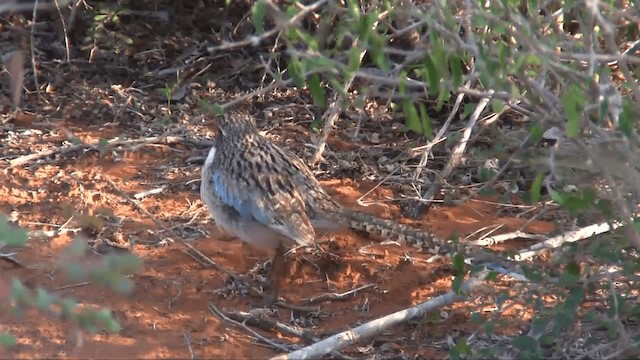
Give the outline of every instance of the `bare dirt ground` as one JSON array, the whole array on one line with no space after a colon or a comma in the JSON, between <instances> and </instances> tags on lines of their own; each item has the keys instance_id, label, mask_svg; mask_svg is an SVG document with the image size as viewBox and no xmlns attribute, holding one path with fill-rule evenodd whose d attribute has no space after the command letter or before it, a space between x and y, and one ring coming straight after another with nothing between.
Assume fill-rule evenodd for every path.
<instances>
[{"instance_id":1,"label":"bare dirt ground","mask_svg":"<svg viewBox=\"0 0 640 360\"><path fill-rule=\"evenodd\" d=\"M15 256L21 266L1 261L0 298L5 302L12 277L19 277L30 288L44 288L88 306L109 307L124 329L118 334L80 335L68 322L51 320L34 311L17 318L0 311L0 329L16 335L19 345L0 356L22 358L263 358L283 352L257 340L255 335L214 315L209 306L228 311L250 311L259 299L233 290L226 274L201 264L185 252L184 240L227 270L243 274L266 260L265 255L217 231L199 199L200 164L207 149L193 144L210 136L209 120L197 114L197 101L202 98L222 102L251 89L240 73L247 70L236 63L247 53L235 53L213 61L209 71L184 81L186 97L170 105L157 94L170 79L150 79L100 72L93 68L69 67L42 60L41 85L51 84L50 91L26 95L24 109L11 121L0 127L0 211L31 233L29 244ZM289 256L287 284L281 295L291 303L305 304L305 300L327 293L342 293L370 285L341 299L314 303L301 310L275 306L268 317L281 323L300 326L319 339L450 291L453 275L449 258L426 262L431 256L406 246L379 244L380 240L348 231L324 235L319 243L323 250L299 250ZM500 225L499 233L519 230L548 235L556 226L550 221L532 219L536 213L519 216L524 210L498 196L476 198L458 206L437 205L419 219L403 219L398 205L399 191L408 186L391 180L377 187L388 164L381 164L380 156L391 158L421 139L401 132L390 118L378 120L376 103L366 109L372 120L361 124L359 139L352 138L358 122L343 117L330 141L325 164L317 171L324 185L343 205L357 209L356 200L373 188L365 199L377 203L360 209L434 232L443 237L456 233L462 238L482 228ZM468 336L477 326L469 321L472 310L490 316L492 308L473 303L459 303L423 319L397 327L367 343L348 348L342 353L356 357L378 354L388 357L441 358L447 355L448 337ZM133 276L135 291L124 297L90 283L74 284L57 269L56 258L78 233L96 244L104 239L124 247L134 239L134 252L144 260L144 272ZM258 120L268 137L308 159L316 135L310 130L309 95L303 91L275 91L252 101L270 117ZM202 34L187 39L167 32L136 38L137 49L120 59L126 73L140 74L202 39ZM149 138L173 130L180 140L169 142L130 143L103 151L82 149L54 154L13 167L11 161L26 155L83 142L97 145L101 140ZM309 342L282 331L250 328L277 343L304 345ZM528 315L512 310L512 322L499 331L515 333L524 326ZM88 254L88 261L98 261L103 251L118 251L105 244ZM154 40L163 56L156 58L142 44L153 46ZM164 190L137 200L135 195L156 188ZM127 26L133 35L140 26L133 23ZM9 107L9 98L2 100L4 109ZM508 281L495 285L509 288Z\"/></svg>"}]
</instances>

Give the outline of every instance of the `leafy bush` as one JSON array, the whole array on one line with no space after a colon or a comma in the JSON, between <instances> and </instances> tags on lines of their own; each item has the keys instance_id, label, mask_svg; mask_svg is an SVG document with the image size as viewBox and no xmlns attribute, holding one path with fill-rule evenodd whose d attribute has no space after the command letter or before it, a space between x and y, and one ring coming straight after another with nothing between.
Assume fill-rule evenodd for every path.
<instances>
[{"instance_id":1,"label":"leafy bush","mask_svg":"<svg viewBox=\"0 0 640 360\"><path fill-rule=\"evenodd\" d=\"M404 117L406 128L432 140L435 117L447 106L452 110L453 97L463 95L466 102L457 115L458 120L468 120L472 111L487 101L494 119L516 119L527 132L505 146L503 128L497 131L491 152L499 153L508 166L523 168L533 180L527 194L521 194L531 202L552 201L568 210L575 219L588 212L592 219L604 219L616 230L595 241L564 246L553 260L552 269L541 269L538 264L524 266L530 282L517 296L506 292L495 295L499 305L521 300L536 313L530 334L521 335L510 343L522 356L549 356L550 345L570 338L567 329L583 321L606 328L610 343L600 353L626 354L638 345L638 336L626 331L626 322L634 320L640 309L635 301L638 264L637 254L627 246L640 247L635 214L640 192L640 142L637 115L640 111L639 60L637 1L524 1L504 0L443 2L439 1L319 1L311 3L258 1L253 6L252 18L255 28L254 44L267 41L276 33L286 44L284 52L272 51L270 64L286 64L286 71L273 75L273 80L307 89L321 112L332 106L328 94L338 94L338 106L358 108L367 101L386 102L391 110ZM587 299L596 299L601 306L587 307ZM542 139L553 142L553 147L541 146ZM490 334L495 327L486 324L485 331ZM542 301L555 296L555 304ZM462 356L456 347L451 355Z\"/></svg>"},{"instance_id":2,"label":"leafy bush","mask_svg":"<svg viewBox=\"0 0 640 360\"><path fill-rule=\"evenodd\" d=\"M58 296L49 292L45 288L29 289L18 279L14 277L11 288L9 311L16 316L20 316L23 311L29 308L34 308L55 319L75 322L80 328L93 333L101 329L114 333L119 332L120 326L109 309L104 308L97 310L84 307L71 298ZM141 260L133 254L119 255L107 255L102 257L100 262L89 267L83 265L77 260L85 254L87 246L86 239L78 239L67 247L59 261L59 265L69 277L75 281L89 281L124 294L132 292L133 282L124 276L137 271L141 268ZM24 247L28 239L27 231L11 226L4 217L0 217L0 252L7 247ZM0 336L0 346L11 346L15 344L15 337L3 332ZM11 256L10 253L3 256Z\"/></svg>"}]
</instances>

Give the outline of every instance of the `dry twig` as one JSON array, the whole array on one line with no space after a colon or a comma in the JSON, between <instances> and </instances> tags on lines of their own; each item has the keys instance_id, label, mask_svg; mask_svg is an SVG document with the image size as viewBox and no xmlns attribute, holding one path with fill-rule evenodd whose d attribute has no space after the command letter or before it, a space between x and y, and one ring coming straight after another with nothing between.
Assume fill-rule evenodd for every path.
<instances>
[{"instance_id":1,"label":"dry twig","mask_svg":"<svg viewBox=\"0 0 640 360\"><path fill-rule=\"evenodd\" d=\"M369 322L350 330L342 332L304 348L290 353L277 356L271 360L302 359L317 358L376 335L385 330L391 327L402 323L426 313L458 301L464 300L466 296L457 294L452 291L450 292L408 309L399 311ZM476 287L483 283L484 277L488 274L488 270L483 270L462 285L461 289L463 294L467 294Z\"/></svg>"},{"instance_id":2,"label":"dry twig","mask_svg":"<svg viewBox=\"0 0 640 360\"><path fill-rule=\"evenodd\" d=\"M194 143L193 139L188 139L188 137L176 136L170 136L185 130L182 128L177 128L158 136L134 139L122 139L116 138L108 141L106 145L107 148L122 146L137 146L165 142L169 144L184 143ZM22 166L40 159L59 154L63 155L84 150L91 150L98 151L102 147L98 144L92 144L82 143L69 146L61 146L40 152L22 156L11 160L9 163L11 168ZM212 142L206 142L211 146Z\"/></svg>"},{"instance_id":3,"label":"dry twig","mask_svg":"<svg viewBox=\"0 0 640 360\"><path fill-rule=\"evenodd\" d=\"M307 331L302 331L285 324L281 323L261 314L257 314L242 312L220 311L221 313L225 314L228 318L268 331L275 330L288 335L294 336L306 341L318 342L320 339L316 337L311 333ZM330 353L333 358L344 359L353 359L339 352L335 351Z\"/></svg>"},{"instance_id":4,"label":"dry twig","mask_svg":"<svg viewBox=\"0 0 640 360\"><path fill-rule=\"evenodd\" d=\"M440 179L448 179L453 173L462 160L466 147L474 127L481 114L489 103L491 97L485 97L480 100L470 118L467 124L460 140L453 149L452 154L447 164L440 174ZM417 216L428 209L436 195L439 191L442 185L442 181L436 181L431 185L423 195L420 203L415 208L412 215Z\"/></svg>"},{"instance_id":5,"label":"dry twig","mask_svg":"<svg viewBox=\"0 0 640 360\"><path fill-rule=\"evenodd\" d=\"M287 346L274 341L258 333L249 327L244 323L239 322L228 317L214 305L210 303L209 307L210 311L215 315L227 322L243 329L249 332L257 339L271 346L276 349L283 351L289 351L290 346ZM297 345L292 347L297 348Z\"/></svg>"},{"instance_id":6,"label":"dry twig","mask_svg":"<svg viewBox=\"0 0 640 360\"><path fill-rule=\"evenodd\" d=\"M622 226L622 224L618 223L611 225L605 222L592 225L568 232L533 245L528 249L520 251L514 257L514 261L521 261L525 260L549 250L559 247L566 243L575 242L589 238L596 235L602 234Z\"/></svg>"}]
</instances>

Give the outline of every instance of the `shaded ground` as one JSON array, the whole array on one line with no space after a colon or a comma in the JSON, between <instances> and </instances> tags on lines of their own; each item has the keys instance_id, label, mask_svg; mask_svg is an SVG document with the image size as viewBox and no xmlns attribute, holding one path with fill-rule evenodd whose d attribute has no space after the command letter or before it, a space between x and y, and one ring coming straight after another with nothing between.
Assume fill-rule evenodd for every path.
<instances>
[{"instance_id":1,"label":"shaded ground","mask_svg":"<svg viewBox=\"0 0 640 360\"><path fill-rule=\"evenodd\" d=\"M203 266L184 252L183 239L229 271L247 274L265 255L218 232L199 202L199 166L207 148L195 146L210 134L207 120L197 115L197 100L206 99L220 102L238 95L237 84L246 84L246 69L229 56L217 60L210 72L184 82L185 98L170 104L159 95L167 79L137 83L109 74L74 67L54 76L62 67L45 62L40 84L55 83L55 91L44 93L41 101L35 93L26 96L26 109L1 128L0 211L31 232L30 245L15 256L23 267L1 261L0 295L5 302L11 278L18 275L32 290L40 286L61 295L72 297L84 305L109 307L124 328L118 336L102 333L78 337L75 327L30 312L18 319L0 311L0 329L12 332L18 339L17 347L0 356L75 358L184 358L194 355L199 358L263 358L280 352L258 341L246 330L221 320L209 310L210 303L220 309L250 311L257 299L234 291L225 274ZM289 285L281 295L295 304L325 293L342 293L372 284L341 300L319 302L313 312L278 308L269 317L309 330L319 339L450 291L452 275L449 258L428 262L429 256L407 246L383 245L365 235L348 232L323 236L322 250L299 250L289 258ZM458 206L435 205L422 219L402 219L398 206L398 190L410 187L397 180L376 186L386 175L400 149L407 149L419 139L396 130L400 127L374 103L365 111L370 121L362 123L359 138L353 139L358 121L344 116L330 142L325 164L317 171L325 186L344 206L357 207L356 200L375 187L366 200L378 202L361 210L434 231L444 237L457 233L462 238L480 229L502 224L499 233L521 229L535 233L550 233L555 227L550 221L530 220L537 212L516 216L525 210L503 202L499 197L475 199ZM144 260L145 271L133 277L135 291L129 296L116 295L91 284L74 284L57 270L55 259L79 232L92 242L106 241L125 246L135 240L134 252ZM378 355L438 358L446 356L448 336L467 336L478 326L470 323L470 312L478 309L479 304L458 304L417 322L400 326L372 341L344 351L349 356ZM311 114L304 104L311 103L307 92L273 91L253 103L268 120L259 123L272 139L308 159L315 134L310 132ZM130 143L108 151L76 151L60 153L12 168L9 161L33 153L81 142L98 144L100 139L152 137L173 130L181 139L171 143ZM304 340L274 330L258 332L277 342L305 344ZM503 331L518 331L527 315L513 311L513 326ZM136 53L139 74L152 62L151 56ZM135 204L135 194L162 187L161 193L148 195ZM100 224L88 225L85 215L100 218ZM89 254L88 261L98 261L99 251ZM408 169L399 174L409 179ZM189 45L170 43L180 49ZM170 36L161 39L168 45ZM6 110L9 99L2 100Z\"/></svg>"}]
</instances>

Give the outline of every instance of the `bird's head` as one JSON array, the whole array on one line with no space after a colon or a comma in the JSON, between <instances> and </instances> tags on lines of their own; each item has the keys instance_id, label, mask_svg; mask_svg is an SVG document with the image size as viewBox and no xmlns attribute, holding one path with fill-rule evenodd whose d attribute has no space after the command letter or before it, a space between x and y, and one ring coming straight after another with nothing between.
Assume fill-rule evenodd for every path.
<instances>
[{"instance_id":1,"label":"bird's head","mask_svg":"<svg viewBox=\"0 0 640 360\"><path fill-rule=\"evenodd\" d=\"M249 113L238 111L230 111L221 116L217 117L214 124L219 131L221 136L226 137L242 136L248 134L253 134L257 132L255 120Z\"/></svg>"}]
</instances>

